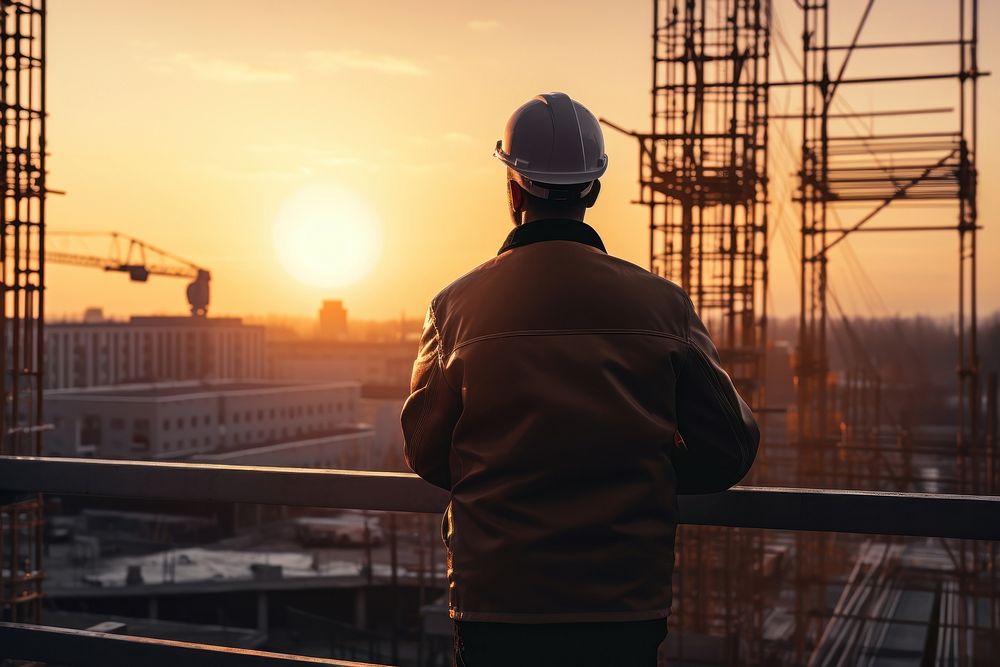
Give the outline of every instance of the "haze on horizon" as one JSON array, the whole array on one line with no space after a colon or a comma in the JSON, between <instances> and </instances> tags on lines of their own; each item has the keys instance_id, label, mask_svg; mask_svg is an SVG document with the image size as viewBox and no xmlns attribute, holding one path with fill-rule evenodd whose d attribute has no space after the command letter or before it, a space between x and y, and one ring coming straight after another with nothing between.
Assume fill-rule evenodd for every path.
<instances>
[{"instance_id":1,"label":"haze on horizon","mask_svg":"<svg viewBox=\"0 0 1000 667\"><path fill-rule=\"evenodd\" d=\"M538 92L561 89L625 128L648 129L651 13L648 0L626 3L599 2L547 3L440 0L417 4L348 3L296 0L283 4L246 0L238 12L223 2L130 3L125 0L49 0L49 185L68 194L48 198L49 229L118 230L169 250L213 271L211 314L270 314L314 316L323 298L343 299L352 316L378 319L420 315L438 289L494 254L508 231L502 166L489 156L510 111ZM859 264L878 290L886 314L949 314L957 309L957 234L864 234L831 256L831 277L849 311L871 315L865 279L856 277ZM304 186L345 188L365 202L379 222L381 246L370 272L351 286L308 286L285 271L274 248L273 227L280 211ZM142 286L94 270L48 265L47 313L55 318L100 305L110 314L185 313L183 281L155 277ZM612 253L646 267L648 247L647 209L630 203L637 195L637 148L633 139L607 130L610 166L599 203L588 218ZM772 185L771 313L793 315L798 305L794 251L798 234L794 173L798 142L795 122L773 123ZM1000 200L992 181L1000 171L998 86L994 75L980 80L979 209L980 314L1000 310L1000 237L994 215ZM887 38L904 17L910 32L930 35L947 16L938 3L877 2L863 39ZM794 78L801 28L793 0L774 0L778 26L788 48L774 41L783 67L772 66L771 79ZM929 105L927 100L893 100L889 87L856 87L846 93L854 110ZM981 3L980 67L995 69L1000 5ZM837 0L833 30L848 36L864 4L858 0ZM920 53L924 60L892 65L950 71L937 53ZM798 107L775 92L772 114ZM926 209L900 208L893 216L936 215ZM855 59L849 73L887 64ZM955 219L950 209L936 212L950 225Z\"/></svg>"}]
</instances>

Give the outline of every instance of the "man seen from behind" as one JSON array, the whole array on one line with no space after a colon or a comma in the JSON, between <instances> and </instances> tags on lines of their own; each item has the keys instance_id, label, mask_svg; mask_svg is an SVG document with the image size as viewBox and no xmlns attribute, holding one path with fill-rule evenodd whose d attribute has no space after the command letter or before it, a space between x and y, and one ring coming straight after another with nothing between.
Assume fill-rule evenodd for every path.
<instances>
[{"instance_id":1,"label":"man seen from behind","mask_svg":"<svg viewBox=\"0 0 1000 667\"><path fill-rule=\"evenodd\" d=\"M496 256L444 288L430 304L402 420L406 461L420 477L452 493L442 530L448 551L449 610L455 622L455 655L458 666L652 666L667 631L678 495L720 492L739 482L754 461L760 436L754 418L720 364L718 352L686 293L674 283L608 254L600 236L583 218L597 200L608 161L599 122L584 106L561 93L537 95L513 113L493 154L506 165L508 201L514 227Z\"/></svg>"}]
</instances>

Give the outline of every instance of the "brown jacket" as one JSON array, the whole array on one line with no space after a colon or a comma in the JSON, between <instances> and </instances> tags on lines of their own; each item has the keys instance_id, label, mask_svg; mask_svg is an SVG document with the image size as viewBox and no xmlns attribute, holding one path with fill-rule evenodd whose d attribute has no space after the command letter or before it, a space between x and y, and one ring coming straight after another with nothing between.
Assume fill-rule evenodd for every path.
<instances>
[{"instance_id":1,"label":"brown jacket","mask_svg":"<svg viewBox=\"0 0 1000 667\"><path fill-rule=\"evenodd\" d=\"M418 475L453 494L445 520L451 617L460 620L530 623L652 619L666 617L670 608L677 493L709 493L725 490L745 476L755 458L759 437L754 418L719 364L718 353L686 294L678 286L635 265L607 254L599 237L586 223L549 219L517 226L496 256L442 290L431 302L407 401L401 413L406 461Z\"/></svg>"}]
</instances>

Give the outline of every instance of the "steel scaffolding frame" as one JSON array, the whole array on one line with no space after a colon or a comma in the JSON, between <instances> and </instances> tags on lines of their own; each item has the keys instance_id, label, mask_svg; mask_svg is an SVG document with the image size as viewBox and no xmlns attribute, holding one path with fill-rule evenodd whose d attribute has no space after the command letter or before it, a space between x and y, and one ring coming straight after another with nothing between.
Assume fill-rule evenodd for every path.
<instances>
[{"instance_id":1,"label":"steel scaffolding frame","mask_svg":"<svg viewBox=\"0 0 1000 667\"><path fill-rule=\"evenodd\" d=\"M850 235L863 232L957 231L959 236L959 388L960 418L955 479L961 492L996 491L995 433L985 449L980 437L975 268L975 147L978 16L977 0L959 0L958 39L865 43L858 42L874 2L869 0L850 44L829 43L829 1L797 2L803 14L803 81L769 82L770 3L733 0L654 0L652 112L650 133L626 132L640 141L640 203L648 206L650 269L683 285L708 325L734 382L759 413L767 414L763 388L763 356L766 349L768 90L782 84L801 89L802 150L798 201L801 207L800 321L796 368L798 399L791 420L797 427L789 479L770 479L766 446L754 471L755 480L810 486L915 490L922 480L912 461L934 447L914 443L906 430L884 430L883 380L826 279L829 251ZM762 539L751 534L717 535L707 528L684 528L678 539L674 653L683 661L685 633L737 636L729 660L753 663L765 657L760 620L742 604L759 605L764 592L760 584L736 590L736 572L759 576L764 564ZM829 125L859 117L891 117L949 113L949 108L830 112L838 87L856 84L903 84L938 80L959 82L958 130L898 132L865 136L832 133ZM795 625L788 658L802 664L822 633L827 604L825 591L859 543L800 533L795 535ZM959 48L958 71L849 78L844 74L855 50L951 47ZM869 225L886 208L901 199L914 204L956 202L957 224ZM975 580L997 590L994 548L963 545L954 545L963 595L971 595ZM828 356L831 302L856 360L840 383L831 372ZM871 211L847 225L840 222L838 207L870 204ZM992 596L989 623L997 627L996 596ZM839 54L839 72L831 73L831 53ZM963 624L965 637L980 618Z\"/></svg>"},{"instance_id":2,"label":"steel scaffolding frame","mask_svg":"<svg viewBox=\"0 0 1000 667\"><path fill-rule=\"evenodd\" d=\"M43 356L45 175L45 0L1 0L3 15L0 19L0 152L5 180L0 216L0 353L0 371L3 404L0 413L0 453L8 455L39 455L44 427L42 410ZM0 619L7 621L40 622L43 572L42 565L42 507L39 495L0 498L0 600Z\"/></svg>"},{"instance_id":3,"label":"steel scaffolding frame","mask_svg":"<svg viewBox=\"0 0 1000 667\"><path fill-rule=\"evenodd\" d=\"M763 356L766 337L767 235L767 131L770 2L755 0L659 0L654 3L652 133L643 136L640 163L640 201L649 208L650 270L678 282L690 295L701 317L711 330L726 365L740 392L756 405L763 405Z\"/></svg>"},{"instance_id":4,"label":"steel scaffolding frame","mask_svg":"<svg viewBox=\"0 0 1000 667\"><path fill-rule=\"evenodd\" d=\"M798 201L801 214L800 319L797 361L797 483L804 486L866 488L892 480L900 491L911 489L917 480L909 463L912 445L904 435L893 452L883 436L878 371L857 343L858 368L849 372L840 388L830 370L828 354L831 301L842 312L830 288L828 268L831 249L858 232L902 233L955 231L958 237L958 414L956 459L958 490L963 493L996 493L995 475L978 473L995 467L981 435L976 296L976 156L977 86L978 0L953 0L958 20L956 36L943 39L864 43L860 38L875 1L866 2L850 43L830 42L830 0L798 2L802 15L803 82L787 82L801 87L802 144ZM945 130L859 134L844 131L844 120L864 115L909 116L948 113L953 109L894 109L862 114L830 112L839 91L858 84L913 85L932 81L957 83L954 127ZM978 631L986 627L991 642L999 630L995 547L964 543L943 546L955 565L960 599L949 622L955 627L953 655L959 665L973 664ZM824 631L827 585L842 574L852 542L819 535L796 534L795 660L805 661ZM956 70L847 77L846 73L853 54L870 49L896 53L928 48L957 48ZM901 201L916 205L950 203L955 205L957 222L945 225L937 221L900 226L871 224L887 207ZM900 455L904 466L895 478L875 472L870 464L888 455ZM868 211L845 225L838 210L869 204ZM975 595L988 588L987 619L980 619Z\"/></svg>"}]
</instances>

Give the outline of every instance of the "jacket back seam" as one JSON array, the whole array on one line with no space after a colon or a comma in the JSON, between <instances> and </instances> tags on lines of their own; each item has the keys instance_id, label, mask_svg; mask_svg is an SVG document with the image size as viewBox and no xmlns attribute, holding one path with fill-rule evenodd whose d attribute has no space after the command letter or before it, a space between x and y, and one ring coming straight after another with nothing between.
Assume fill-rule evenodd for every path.
<instances>
[{"instance_id":1,"label":"jacket back seam","mask_svg":"<svg viewBox=\"0 0 1000 667\"><path fill-rule=\"evenodd\" d=\"M643 335L670 339L690 346L692 342L679 335L652 330L638 329L593 329L553 329L531 330L518 330L482 335L461 342L455 345L447 356L449 357L455 352L462 348L477 342L488 340L516 337L542 336L581 335Z\"/></svg>"}]
</instances>

